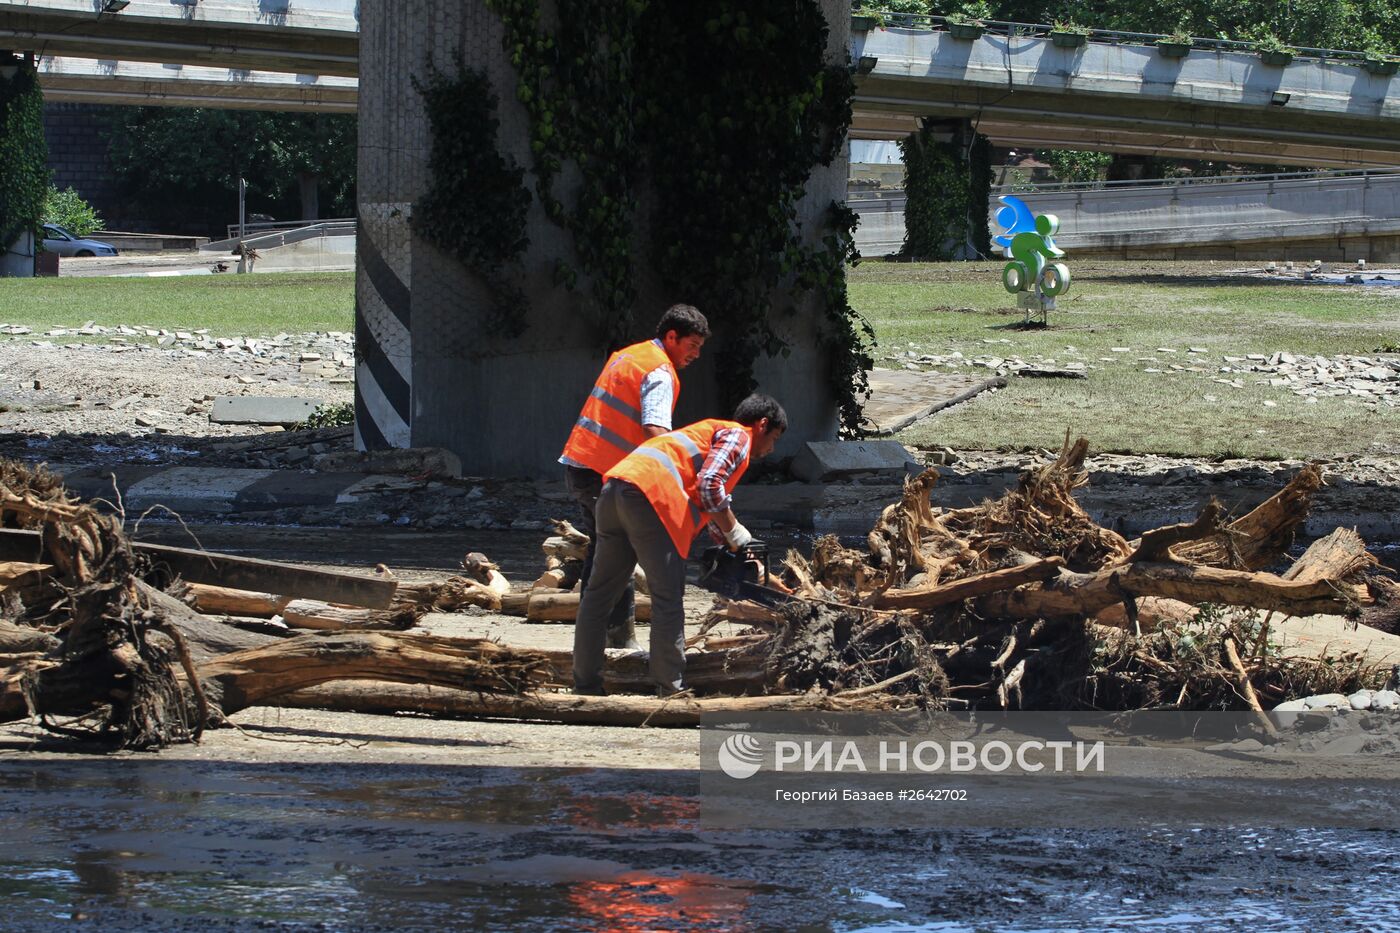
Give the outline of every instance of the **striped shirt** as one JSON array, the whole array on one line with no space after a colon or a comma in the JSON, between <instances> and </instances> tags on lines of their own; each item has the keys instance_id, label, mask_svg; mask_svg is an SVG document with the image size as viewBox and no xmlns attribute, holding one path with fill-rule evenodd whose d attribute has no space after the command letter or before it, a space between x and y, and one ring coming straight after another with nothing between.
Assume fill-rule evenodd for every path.
<instances>
[{"instance_id":1,"label":"striped shirt","mask_svg":"<svg viewBox=\"0 0 1400 933\"><path fill-rule=\"evenodd\" d=\"M723 485L749 453L750 441L748 431L740 428L720 429L715 433L709 453L699 472L697 480L697 491L701 511L708 513L720 513L731 507L732 498ZM725 544L724 536L713 522L708 522L705 527L716 544Z\"/></svg>"}]
</instances>

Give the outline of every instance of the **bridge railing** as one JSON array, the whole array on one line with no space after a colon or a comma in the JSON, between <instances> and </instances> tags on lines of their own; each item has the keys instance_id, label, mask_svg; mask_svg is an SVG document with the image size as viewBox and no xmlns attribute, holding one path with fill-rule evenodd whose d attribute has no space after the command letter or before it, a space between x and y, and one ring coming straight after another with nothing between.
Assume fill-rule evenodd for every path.
<instances>
[{"instance_id":1,"label":"bridge railing","mask_svg":"<svg viewBox=\"0 0 1400 933\"><path fill-rule=\"evenodd\" d=\"M1303 181L1350 178L1392 179L1400 175L1400 165L1393 169L1315 170L1273 173L1238 174L1211 176L1187 176L1176 178L1102 181L1032 183L1028 182L991 186L992 198L1006 194L1030 194L1109 190L1142 190L1156 188L1191 187L1257 182ZM847 194L847 203L853 203L897 200L906 197L903 188L850 188Z\"/></svg>"},{"instance_id":2,"label":"bridge railing","mask_svg":"<svg viewBox=\"0 0 1400 933\"><path fill-rule=\"evenodd\" d=\"M249 239L253 237L272 232L287 231L314 225L352 225L356 222L355 218L333 218L328 219L247 223L242 226L245 231L245 237ZM240 228L238 224L230 224L226 226L228 239L236 239L240 234Z\"/></svg>"},{"instance_id":3,"label":"bridge railing","mask_svg":"<svg viewBox=\"0 0 1400 933\"><path fill-rule=\"evenodd\" d=\"M1372 178L1390 178L1400 174L1400 166L1388 169L1324 170L1296 171L1292 172L1206 176L1187 176L1165 179L1118 180L1111 181L1095 180L1079 182L1021 183L992 187L993 195L1023 192L1065 192L1099 190L1134 190L1148 188L1184 187L1252 182L1299 181L1363 177Z\"/></svg>"},{"instance_id":4,"label":"bridge railing","mask_svg":"<svg viewBox=\"0 0 1400 933\"><path fill-rule=\"evenodd\" d=\"M862 10L853 14L853 19L872 18L886 26L934 31L946 30L950 24L945 17L871 10ZM979 20L987 33L1011 37L1048 38L1052 32L1057 31L1053 25L991 20ZM1166 34L1144 33L1084 27L1089 39L1111 44L1154 45L1160 40L1171 38ZM1296 57L1346 61L1358 64L1376 56L1361 51L1291 46ZM1204 37L1191 37L1192 49L1253 53L1260 51L1256 42Z\"/></svg>"}]
</instances>

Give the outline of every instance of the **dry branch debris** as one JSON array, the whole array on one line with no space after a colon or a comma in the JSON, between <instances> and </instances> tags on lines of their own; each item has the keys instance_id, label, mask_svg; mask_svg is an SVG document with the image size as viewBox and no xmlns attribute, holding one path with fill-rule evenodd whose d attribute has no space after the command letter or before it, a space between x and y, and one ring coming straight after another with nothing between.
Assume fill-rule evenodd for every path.
<instances>
[{"instance_id":1,"label":"dry branch debris","mask_svg":"<svg viewBox=\"0 0 1400 933\"><path fill-rule=\"evenodd\" d=\"M1304 468L1279 493L1235 521L1214 501L1193 521L1151 530L1134 543L1095 523L1073 496L1085 482L1086 441L1067 442L1056 459L1026 472L1006 496L965 509L935 507L936 471L908 479L899 501L883 509L861 552L830 536L816 540L810 560L790 553L779 575L792 595L772 593L762 602L717 599L702 636L692 639L686 673L691 695L660 700L628 695L653 691L643 653L612 653L601 698L567 696L573 663L569 652L516 649L481 639L452 639L384 629L410 629L425 612L479 607L542 621L573 621L580 596L572 590L589 539L562 520L543 544L546 571L530 589L516 593L485 554L468 553L457 576L433 582L399 582L382 566L377 580L209 555L208 567L228 567L238 583L178 581L127 539L118 520L70 499L49 474L0 461L0 527L20 527L42 544L41 563L0 564L0 721L32 716L60 731L84 730L127 748L196 740L201 729L254 704L631 725L685 725L709 710L947 708L1265 708L1292 694L1356 688L1374 675L1362 666L1280 658L1269 649L1267 613L1343 613L1397 625L1400 586L1381 571L1356 532L1338 528L1276 574L1323 478L1318 467ZM323 593L393 594L387 609L347 605L293 589L298 580ZM638 619L647 620L650 600L638 595ZM282 625L319 630L297 635Z\"/></svg>"}]
</instances>

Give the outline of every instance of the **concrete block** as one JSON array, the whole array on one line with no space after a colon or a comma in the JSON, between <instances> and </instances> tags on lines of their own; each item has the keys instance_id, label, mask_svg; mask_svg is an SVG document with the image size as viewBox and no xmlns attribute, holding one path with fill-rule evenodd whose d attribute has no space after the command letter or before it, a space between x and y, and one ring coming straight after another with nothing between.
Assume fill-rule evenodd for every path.
<instances>
[{"instance_id":1,"label":"concrete block","mask_svg":"<svg viewBox=\"0 0 1400 933\"><path fill-rule=\"evenodd\" d=\"M209 418L210 422L224 424L291 425L304 421L324 403L320 399L296 397L221 397L214 399Z\"/></svg>"},{"instance_id":2,"label":"concrete block","mask_svg":"<svg viewBox=\"0 0 1400 933\"><path fill-rule=\"evenodd\" d=\"M862 474L875 474L891 479L922 471L922 464L910 455L904 445L892 440L870 441L814 441L805 443L793 460L790 470L795 477L809 483L825 482Z\"/></svg>"}]
</instances>

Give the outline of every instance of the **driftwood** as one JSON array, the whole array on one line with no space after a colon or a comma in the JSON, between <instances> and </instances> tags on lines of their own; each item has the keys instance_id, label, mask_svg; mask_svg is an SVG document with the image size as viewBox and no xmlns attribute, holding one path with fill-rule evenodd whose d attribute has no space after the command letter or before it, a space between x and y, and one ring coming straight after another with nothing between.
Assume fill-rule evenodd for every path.
<instances>
[{"instance_id":1,"label":"driftwood","mask_svg":"<svg viewBox=\"0 0 1400 933\"><path fill-rule=\"evenodd\" d=\"M1067 616L1091 616L1126 598L1141 596L1164 597L1190 603L1209 603L1265 609L1298 616L1347 612L1372 601L1364 586L1331 580L1295 581L1268 574L1174 563L1136 563L1085 574L1062 572L1055 580L985 597L978 604L979 611L988 616L1004 618L1025 618Z\"/></svg>"},{"instance_id":2,"label":"driftwood","mask_svg":"<svg viewBox=\"0 0 1400 933\"><path fill-rule=\"evenodd\" d=\"M12 622L0 619L0 663L5 663L6 657L20 654L43 653L55 650L61 646L59 639L50 634L31 627L18 625Z\"/></svg>"},{"instance_id":3,"label":"driftwood","mask_svg":"<svg viewBox=\"0 0 1400 933\"><path fill-rule=\"evenodd\" d=\"M227 715L291 692L335 680L381 680L515 694L546 680L547 661L535 651L509 648L485 639L454 639L398 633L347 633L330 635L307 635L220 656L198 665L195 673L216 709Z\"/></svg>"},{"instance_id":4,"label":"driftwood","mask_svg":"<svg viewBox=\"0 0 1400 933\"><path fill-rule=\"evenodd\" d=\"M814 694L774 696L696 698L679 696L660 699L648 696L616 696L592 697L542 691L519 696L400 684L354 684L337 682L285 695L278 699L278 706L384 714L414 712L465 718L509 719L587 725L674 727L695 727L703 715L787 711L879 710L896 705L877 696L847 698Z\"/></svg>"},{"instance_id":5,"label":"driftwood","mask_svg":"<svg viewBox=\"0 0 1400 933\"><path fill-rule=\"evenodd\" d=\"M572 622L576 620L581 598L581 594L564 591L553 591L536 589L531 592L525 605L524 614L527 620L534 622ZM650 622L651 602L648 596L637 594L635 598L635 616L638 622ZM501 611L506 611L504 604Z\"/></svg>"},{"instance_id":6,"label":"driftwood","mask_svg":"<svg viewBox=\"0 0 1400 933\"><path fill-rule=\"evenodd\" d=\"M186 593L191 606L201 613L230 615L260 618L270 618L281 613L288 603L292 601L292 597L238 589L208 584L188 583Z\"/></svg>"},{"instance_id":7,"label":"driftwood","mask_svg":"<svg viewBox=\"0 0 1400 933\"><path fill-rule=\"evenodd\" d=\"M43 553L42 604L28 606L5 580L37 580L0 569L0 611L19 624L0 626L0 721L32 715L70 717L130 748L194 739L202 727L256 704L605 724L690 725L705 711L905 708L1061 708L1066 705L1261 709L1304 684L1353 687L1362 675L1267 656L1267 627L1249 609L1298 615L1400 603L1400 586L1382 576L1356 533L1341 530L1316 543L1279 576L1259 570L1280 560L1322 478L1312 467L1246 516L1225 524L1224 509L1211 502L1196 520L1149 531L1134 543L1094 523L1073 497L1085 481L1083 440L1065 446L1057 460L1028 471L1008 495L967 509L937 509L931 498L938 474L930 471L907 482L899 501L884 509L861 552L821 538L809 560L790 554L780 576L794 597L775 605L718 600L708 622L729 621L743 632L693 637L685 677L693 695L660 700L638 695L653 691L644 653L611 652L605 674L608 697L573 697L570 652L513 649L492 642L360 629L411 624L424 611L480 606L543 621L572 621L580 598L561 585L512 594L498 567L479 553L465 555L461 574L444 581L401 583L388 570L344 584L393 594L387 608L356 607L291 588L250 591L208 580L174 588L203 613L161 589L168 581L127 542L117 523L67 499L54 480L0 463L0 514L25 526L7 555L26 562ZM539 582L567 583L588 538L559 522L545 548L548 567ZM248 631L226 621L241 614L317 627L317 634L290 636ZM310 579L270 567L259 580ZM639 595L638 618L648 619L650 601ZM241 563L235 579L247 581L250 565Z\"/></svg>"},{"instance_id":8,"label":"driftwood","mask_svg":"<svg viewBox=\"0 0 1400 933\"><path fill-rule=\"evenodd\" d=\"M1065 559L1053 556L1021 565L992 571L918 589L889 590L875 594L870 603L877 608L898 609L930 610L1032 582L1054 578L1064 566Z\"/></svg>"}]
</instances>

